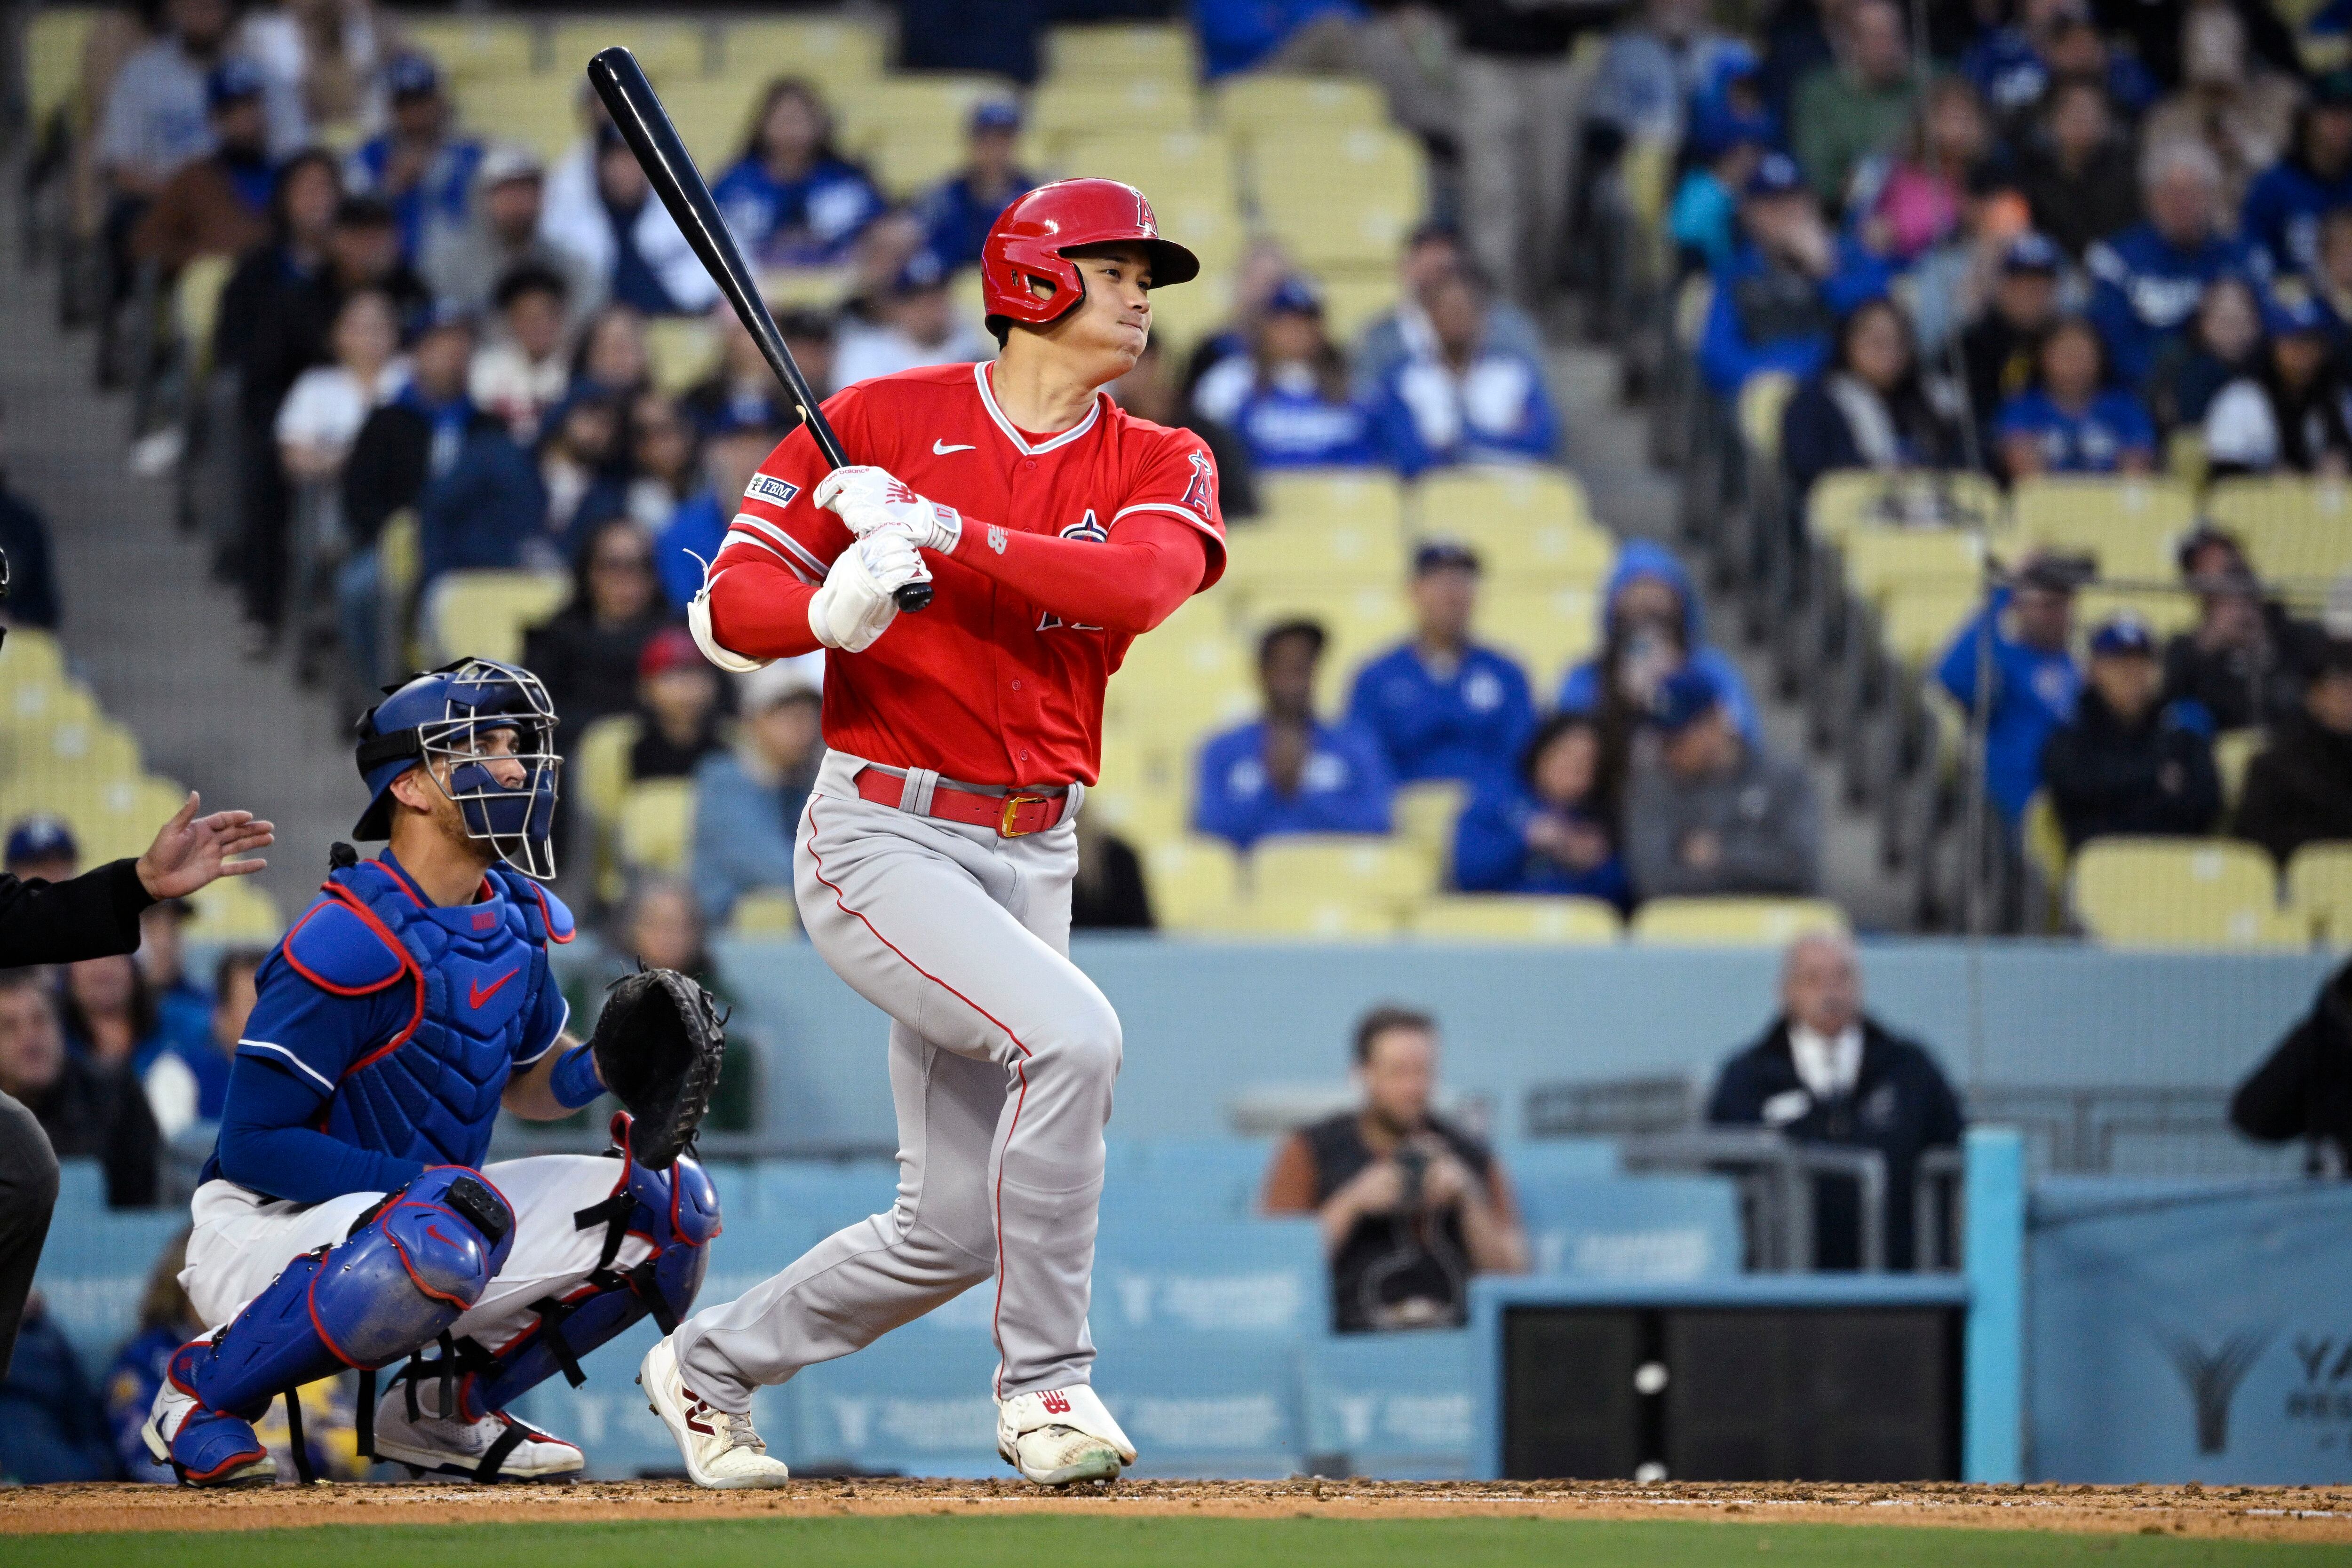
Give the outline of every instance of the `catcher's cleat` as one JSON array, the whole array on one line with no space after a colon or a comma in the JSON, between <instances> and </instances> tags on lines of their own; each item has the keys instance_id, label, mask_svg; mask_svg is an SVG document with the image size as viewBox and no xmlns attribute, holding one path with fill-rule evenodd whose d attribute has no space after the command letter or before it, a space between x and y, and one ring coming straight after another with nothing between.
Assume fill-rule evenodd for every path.
<instances>
[{"instance_id":1,"label":"catcher's cleat","mask_svg":"<svg viewBox=\"0 0 2352 1568\"><path fill-rule=\"evenodd\" d=\"M433 1473L462 1477L478 1483L563 1479L580 1475L585 1460L579 1448L499 1410L475 1416L461 1392L454 1418L436 1414L442 1385L431 1378L404 1379L383 1394L375 1415L373 1446L376 1458L405 1465L415 1474Z\"/></svg>"},{"instance_id":2,"label":"catcher's cleat","mask_svg":"<svg viewBox=\"0 0 2352 1568\"><path fill-rule=\"evenodd\" d=\"M999 1453L1029 1481L1045 1486L1063 1486L1078 1482L1116 1480L1137 1458L1136 1449L1089 1385L1075 1385L1066 1389L1029 1392L1000 1402L998 1437Z\"/></svg>"},{"instance_id":3,"label":"catcher's cleat","mask_svg":"<svg viewBox=\"0 0 2352 1568\"><path fill-rule=\"evenodd\" d=\"M190 1363L205 1342L198 1341L174 1354L141 1436L156 1460L170 1465L183 1484L198 1488L221 1489L273 1484L277 1475L276 1465L249 1422L204 1406L187 1386Z\"/></svg>"},{"instance_id":4,"label":"catcher's cleat","mask_svg":"<svg viewBox=\"0 0 2352 1568\"><path fill-rule=\"evenodd\" d=\"M791 1477L787 1465L768 1456L748 1414L731 1414L715 1409L685 1385L671 1337L664 1337L646 1355L637 1380L647 1395L650 1409L660 1417L679 1447L689 1477L698 1486L716 1490L775 1488L786 1485Z\"/></svg>"}]
</instances>

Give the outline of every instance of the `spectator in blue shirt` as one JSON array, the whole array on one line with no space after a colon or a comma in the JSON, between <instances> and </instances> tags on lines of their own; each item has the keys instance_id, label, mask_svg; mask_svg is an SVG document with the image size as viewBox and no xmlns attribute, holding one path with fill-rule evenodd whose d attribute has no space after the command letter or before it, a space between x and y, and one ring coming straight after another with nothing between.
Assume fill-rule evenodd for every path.
<instances>
[{"instance_id":1,"label":"spectator in blue shirt","mask_svg":"<svg viewBox=\"0 0 2352 1568\"><path fill-rule=\"evenodd\" d=\"M700 461L707 483L679 506L667 526L654 538L654 563L669 605L681 613L702 585L707 564L715 559L753 476L784 433L765 423L727 421L707 436Z\"/></svg>"},{"instance_id":2,"label":"spectator in blue shirt","mask_svg":"<svg viewBox=\"0 0 2352 1568\"><path fill-rule=\"evenodd\" d=\"M1213 737L1204 746L1199 762L1193 822L1196 831L1225 839L1244 851L1266 836L1291 833L1386 833L1391 828L1392 781L1376 739L1351 723L1325 726L1314 716L1315 674L1327 642L1322 627L1311 621L1290 621L1269 627L1260 641L1258 670L1265 707L1262 718Z\"/></svg>"},{"instance_id":3,"label":"spectator in blue shirt","mask_svg":"<svg viewBox=\"0 0 2352 1568\"><path fill-rule=\"evenodd\" d=\"M1490 782L1475 796L1456 824L1454 855L1454 883L1465 892L1580 895L1604 899L1624 910L1632 904L1632 894L1600 785L1601 733L1591 716L1561 713L1545 721L1526 746L1517 775Z\"/></svg>"},{"instance_id":4,"label":"spectator in blue shirt","mask_svg":"<svg viewBox=\"0 0 2352 1568\"><path fill-rule=\"evenodd\" d=\"M743 152L715 184L713 193L732 233L758 264L781 267L822 267L845 261L857 237L887 205L866 172L834 150L831 118L815 86L799 78L781 78L769 86L751 120L752 131Z\"/></svg>"},{"instance_id":5,"label":"spectator in blue shirt","mask_svg":"<svg viewBox=\"0 0 2352 1568\"><path fill-rule=\"evenodd\" d=\"M2028 560L2014 584L1996 587L1983 610L1960 630L1937 668L1937 680L1972 715L1979 707L1979 640L1990 635L1991 689L1985 695L1987 714L1986 789L2005 821L2014 826L2041 781L2040 759L2051 735L2073 717L2083 677L2070 649L2074 596L2088 573L2084 562L2054 558Z\"/></svg>"},{"instance_id":6,"label":"spectator in blue shirt","mask_svg":"<svg viewBox=\"0 0 2352 1568\"><path fill-rule=\"evenodd\" d=\"M221 956L215 971L215 989L204 1030L193 1038L174 1032L142 1073L142 1083L159 1132L168 1143L193 1124L218 1122L225 1105L234 1057L256 998L254 975L268 955L262 949L234 949Z\"/></svg>"},{"instance_id":7,"label":"spectator in blue shirt","mask_svg":"<svg viewBox=\"0 0 2352 1568\"><path fill-rule=\"evenodd\" d=\"M388 129L361 144L352 155L345 173L348 190L378 195L391 205L396 219L403 258L413 264L422 256L431 234L440 229L463 230L468 222L470 194L485 150L477 139L451 134L451 111L437 67L423 54L397 55L384 72L391 104Z\"/></svg>"},{"instance_id":8,"label":"spectator in blue shirt","mask_svg":"<svg viewBox=\"0 0 2352 1568\"><path fill-rule=\"evenodd\" d=\"M1454 778L1484 786L1508 779L1535 719L1528 676L1509 655L1470 641L1481 566L1474 551L1452 541L1430 541L1415 551L1410 593L1416 622L1414 638L1366 664L1355 680L1349 718L1377 738L1398 782Z\"/></svg>"},{"instance_id":9,"label":"spectator in blue shirt","mask_svg":"<svg viewBox=\"0 0 2352 1568\"><path fill-rule=\"evenodd\" d=\"M1832 323L1864 299L1885 291L1890 269L1850 235L1833 235L1823 222L1796 162L1786 155L1776 152L1761 157L1748 181L1740 208L1741 242L1727 262L1714 272L1715 289L1697 354L1709 386L1725 398L1735 398L1749 376L1763 371L1780 371L1802 378L1818 370L1829 354Z\"/></svg>"},{"instance_id":10,"label":"spectator in blue shirt","mask_svg":"<svg viewBox=\"0 0 2352 1568\"><path fill-rule=\"evenodd\" d=\"M2090 247L2084 260L2095 284L2089 312L2105 342L2119 382L2139 388L2162 348L2184 329L2210 281L2229 273L2261 275L2261 258L2243 240L2222 230L2222 171L2213 152L2201 142L2176 140L2160 143L2147 155L2142 173L2147 220Z\"/></svg>"},{"instance_id":11,"label":"spectator in blue shirt","mask_svg":"<svg viewBox=\"0 0 2352 1568\"><path fill-rule=\"evenodd\" d=\"M791 890L795 828L825 750L819 727L824 659L822 652L772 663L744 677L740 686L742 718L733 746L704 756L694 768L695 807L691 869L692 891L705 918L715 925L727 919L741 895L758 889Z\"/></svg>"},{"instance_id":12,"label":"spectator in blue shirt","mask_svg":"<svg viewBox=\"0 0 2352 1568\"><path fill-rule=\"evenodd\" d=\"M1202 52L1204 75L1211 79L1265 64L1304 29L1321 23L1345 28L1363 19L1366 10L1352 0L1192 0L1189 9Z\"/></svg>"},{"instance_id":13,"label":"spectator in blue shirt","mask_svg":"<svg viewBox=\"0 0 2352 1568\"><path fill-rule=\"evenodd\" d=\"M919 215L925 232L924 248L949 272L979 263L983 242L992 224L1010 203L1039 183L1015 163L1017 136L1021 126L1020 108L1011 99L989 99L976 105L968 122L965 167L928 193L919 205Z\"/></svg>"},{"instance_id":14,"label":"spectator in blue shirt","mask_svg":"<svg viewBox=\"0 0 2352 1568\"><path fill-rule=\"evenodd\" d=\"M2002 461L2011 479L2040 474L2145 474L2155 465L2156 433L2146 409L2133 393L2105 385L2104 356L2098 330L2082 317L2068 317L2055 323L2038 350L2038 384L2004 403L1995 423Z\"/></svg>"},{"instance_id":15,"label":"spectator in blue shirt","mask_svg":"<svg viewBox=\"0 0 2352 1568\"><path fill-rule=\"evenodd\" d=\"M1769 121L1762 116L1741 120L1727 113L1701 111L1694 117L1690 136L1695 159L1675 190L1668 213L1668 229L1684 266L1720 272L1729 266L1739 242L1738 195L1769 147Z\"/></svg>"},{"instance_id":16,"label":"spectator in blue shirt","mask_svg":"<svg viewBox=\"0 0 2352 1568\"><path fill-rule=\"evenodd\" d=\"M1469 271L1457 269L1434 282L1423 300L1433 340L1393 371L1386 385L1392 461L1408 477L1433 465L1485 462L1523 462L1553 457L1559 443L1559 418L1547 391L1541 363L1531 355L1491 343L1486 337L1483 291Z\"/></svg>"},{"instance_id":17,"label":"spectator in blue shirt","mask_svg":"<svg viewBox=\"0 0 2352 1568\"><path fill-rule=\"evenodd\" d=\"M1243 441L1255 467L1267 470L1305 466L1362 466L1382 462L1392 444L1376 410L1351 396L1344 357L1325 331L1322 301L1307 280L1294 276L1282 281L1264 304L1253 332L1251 352L1222 361L1202 378L1194 392L1193 405L1202 415L1232 429Z\"/></svg>"},{"instance_id":18,"label":"spectator in blue shirt","mask_svg":"<svg viewBox=\"0 0 2352 1568\"><path fill-rule=\"evenodd\" d=\"M1468 265L1459 232L1446 224L1433 221L1421 225L1407 237L1398 267L1398 305L1363 328L1350 352L1354 389L1360 401L1370 402L1380 399L1394 371L1433 341L1433 333L1424 300L1435 284ZM1484 300L1483 327L1485 344L1538 359L1545 352L1541 331L1528 312L1515 302L1490 295Z\"/></svg>"},{"instance_id":19,"label":"spectator in blue shirt","mask_svg":"<svg viewBox=\"0 0 2352 1568\"><path fill-rule=\"evenodd\" d=\"M1761 740L1760 724L1755 705L1735 662L1705 640L1702 612L1689 574L1670 549L1651 540L1636 538L1624 542L1602 597L1600 653L1570 669L1555 704L1559 711L1603 716L1612 707L1623 707L1637 719L1652 706L1657 685L1664 676L1687 664L1708 673L1743 738L1754 745Z\"/></svg>"},{"instance_id":20,"label":"spectator in blue shirt","mask_svg":"<svg viewBox=\"0 0 2352 1568\"><path fill-rule=\"evenodd\" d=\"M2338 69L2323 74L2312 86L2310 100L2298 113L2294 141L2288 153L2258 176L2248 190L2240 224L2240 233L2259 252L2273 277L2298 273L2315 280L2321 276L2320 227L2328 212L2352 207L2352 69Z\"/></svg>"}]
</instances>

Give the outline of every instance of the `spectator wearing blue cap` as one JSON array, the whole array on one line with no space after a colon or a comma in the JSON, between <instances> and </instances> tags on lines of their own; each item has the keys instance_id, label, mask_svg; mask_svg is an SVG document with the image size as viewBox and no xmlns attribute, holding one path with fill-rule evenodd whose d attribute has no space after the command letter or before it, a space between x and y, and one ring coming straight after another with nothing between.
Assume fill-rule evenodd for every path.
<instances>
[{"instance_id":1,"label":"spectator wearing blue cap","mask_svg":"<svg viewBox=\"0 0 2352 1568\"><path fill-rule=\"evenodd\" d=\"M2311 85L2309 99L2297 112L2294 139L2286 154L2262 172L2249 187L2241 218L2240 231L2261 251L2274 277L2298 273L2315 279L2320 271L2320 229L2326 213L2352 206L2352 69L2340 68L2324 73Z\"/></svg>"},{"instance_id":2,"label":"spectator wearing blue cap","mask_svg":"<svg viewBox=\"0 0 2352 1568\"><path fill-rule=\"evenodd\" d=\"M843 386L930 365L971 362L992 357L992 346L974 320L959 317L948 274L939 257L919 249L903 266L877 306L873 324L844 317L834 372Z\"/></svg>"},{"instance_id":3,"label":"spectator wearing blue cap","mask_svg":"<svg viewBox=\"0 0 2352 1568\"><path fill-rule=\"evenodd\" d=\"M1804 769L1745 739L1717 681L1704 669L1687 666L1660 682L1643 756L1638 757L1626 790L1624 854L1634 894L1640 898L1726 894L1807 896L1818 889L1821 821L1811 782Z\"/></svg>"},{"instance_id":4,"label":"spectator wearing blue cap","mask_svg":"<svg viewBox=\"0 0 2352 1568\"><path fill-rule=\"evenodd\" d=\"M453 131L452 112L437 66L422 53L395 55L383 73L390 105L387 127L354 150L346 167L349 189L377 194L393 207L404 258L415 265L438 242L439 231L462 231L469 225L476 177L486 152L482 141Z\"/></svg>"},{"instance_id":5,"label":"spectator wearing blue cap","mask_svg":"<svg viewBox=\"0 0 2352 1568\"><path fill-rule=\"evenodd\" d=\"M2036 230L2052 237L2074 261L2080 262L2095 242L2120 234L2141 218L2140 183L2127 126L2119 125L2109 93L2097 81L2075 78L2058 81L2037 113L2034 132L2021 139L2020 182Z\"/></svg>"},{"instance_id":6,"label":"spectator wearing blue cap","mask_svg":"<svg viewBox=\"0 0 2352 1568\"><path fill-rule=\"evenodd\" d=\"M1415 549L1409 591L1416 625L1412 639L1367 664L1356 677L1349 704L1349 719L1377 737L1398 782L1445 778L1489 786L1509 779L1535 718L1528 674L1509 655L1471 641L1481 563L1473 550L1454 541L1432 540Z\"/></svg>"},{"instance_id":7,"label":"spectator wearing blue cap","mask_svg":"<svg viewBox=\"0 0 2352 1568\"><path fill-rule=\"evenodd\" d=\"M865 172L834 149L832 118L815 85L798 78L782 78L770 84L754 113L743 152L714 184L713 194L736 238L760 265L780 267L821 267L845 262L856 239L887 205Z\"/></svg>"},{"instance_id":8,"label":"spectator wearing blue cap","mask_svg":"<svg viewBox=\"0 0 2352 1568\"><path fill-rule=\"evenodd\" d=\"M69 826L62 818L49 813L37 813L22 819L11 827L5 844L5 873L25 882L37 878L56 884L74 878L79 871L79 845Z\"/></svg>"},{"instance_id":9,"label":"spectator wearing blue cap","mask_svg":"<svg viewBox=\"0 0 2352 1568\"><path fill-rule=\"evenodd\" d=\"M109 85L96 131L94 159L110 192L109 230L119 238L126 237L136 216L182 165L212 151L214 135L207 98L210 72L237 51L232 41L236 11L230 0L172 0L164 8L163 34L126 57ZM289 83L265 84L268 152L285 157L300 146L304 136L302 108Z\"/></svg>"},{"instance_id":10,"label":"spectator wearing blue cap","mask_svg":"<svg viewBox=\"0 0 2352 1568\"><path fill-rule=\"evenodd\" d=\"M1751 375L1768 370L1802 377L1815 371L1828 356L1833 322L1864 299L1884 292L1891 275L1887 267L1850 235L1832 235L1793 159L1773 152L1759 158L1748 182L1739 212L1743 238L1727 263L1715 270L1713 296L1697 353L1707 383L1723 398L1735 398Z\"/></svg>"},{"instance_id":11,"label":"spectator wearing blue cap","mask_svg":"<svg viewBox=\"0 0 2352 1568\"><path fill-rule=\"evenodd\" d=\"M2163 345L2185 329L2208 283L2225 274L2262 277L2262 258L2241 238L2225 232L2222 170L2211 151L2200 141L2174 140L2152 147L2143 162L2142 185L2148 214L2147 220L2087 249L2084 262L2095 282L2089 311L2108 348L2118 381L2134 389L2142 384Z\"/></svg>"},{"instance_id":12,"label":"spectator wearing blue cap","mask_svg":"<svg viewBox=\"0 0 2352 1568\"><path fill-rule=\"evenodd\" d=\"M1464 892L1589 896L1603 899L1625 910L1633 896L1612 825L1614 809L1602 788L1599 727L1589 715L1561 714L1546 720L1528 740L1514 775L1482 784L1456 822L1453 860L1454 883Z\"/></svg>"},{"instance_id":13,"label":"spectator wearing blue cap","mask_svg":"<svg viewBox=\"0 0 2352 1568\"><path fill-rule=\"evenodd\" d=\"M1408 477L1437 465L1538 461L1557 457L1560 437L1559 415L1547 389L1540 360L1488 340L1483 286L1466 268L1435 280L1423 298L1431 337L1387 379L1383 413L1391 459Z\"/></svg>"},{"instance_id":14,"label":"spectator wearing blue cap","mask_svg":"<svg viewBox=\"0 0 2352 1568\"><path fill-rule=\"evenodd\" d=\"M1013 199L1035 186L1039 181L1015 162L1021 119L1018 104L1008 99L986 99L973 108L967 125L964 167L924 195L917 209L925 235L923 247L949 272L979 264L983 241L995 220Z\"/></svg>"},{"instance_id":15,"label":"spectator wearing blue cap","mask_svg":"<svg viewBox=\"0 0 2352 1568\"><path fill-rule=\"evenodd\" d=\"M1773 141L1773 129L1765 116L1740 117L1703 107L1694 117L1689 141L1693 161L1676 186L1668 212L1668 229L1684 269L1718 271L1729 266L1740 238L1738 214L1741 193Z\"/></svg>"},{"instance_id":16,"label":"spectator wearing blue cap","mask_svg":"<svg viewBox=\"0 0 2352 1568\"><path fill-rule=\"evenodd\" d=\"M1880 471L1957 466L1964 452L1958 429L1929 400L1922 384L1909 322L1891 299L1880 298L1864 303L1841 323L1832 360L1820 374L1803 382L1782 413L1781 459L1792 497L1805 497L1818 478L1832 471L1859 469Z\"/></svg>"},{"instance_id":17,"label":"spectator wearing blue cap","mask_svg":"<svg viewBox=\"0 0 2352 1568\"><path fill-rule=\"evenodd\" d=\"M1291 275L1278 282L1257 313L1247 353L1221 360L1195 385L1192 403L1201 415L1230 429L1240 438L1257 469L1372 465L1383 462L1395 449L1396 413L1358 400L1350 391L1345 357L1325 330L1321 297L1306 278Z\"/></svg>"},{"instance_id":18,"label":"spectator wearing blue cap","mask_svg":"<svg viewBox=\"0 0 2352 1568\"><path fill-rule=\"evenodd\" d=\"M2105 348L2097 328L2081 317L2065 317L2053 324L2038 350L2036 385L2003 402L1994 422L2002 465L2011 479L2042 474L2145 474L2156 465L2156 432L2151 419L2137 395L2107 383Z\"/></svg>"},{"instance_id":19,"label":"spectator wearing blue cap","mask_svg":"<svg viewBox=\"0 0 2352 1568\"><path fill-rule=\"evenodd\" d=\"M213 142L211 151L183 164L167 181L130 236L131 254L158 265L168 277L199 256L235 257L262 244L269 235L268 214L275 177L269 149L264 75L259 66L240 57L229 57L214 67L205 78L205 105Z\"/></svg>"},{"instance_id":20,"label":"spectator wearing blue cap","mask_svg":"<svg viewBox=\"0 0 2352 1568\"><path fill-rule=\"evenodd\" d=\"M1393 782L1377 739L1350 722L1326 725L1314 715L1315 675L1327 642L1322 627L1311 621L1290 621L1270 627L1259 641L1258 676L1264 706L1261 718L1213 736L1204 744L1198 761L1193 824L1195 831L1226 840L1244 852L1267 836L1300 833L1386 833L1391 828Z\"/></svg>"},{"instance_id":21,"label":"spectator wearing blue cap","mask_svg":"<svg viewBox=\"0 0 2352 1568\"><path fill-rule=\"evenodd\" d=\"M2014 583L1996 587L1983 610L1958 632L1937 667L1936 680L1970 714L1979 709L1980 639L1990 638L1991 688L1982 698L1986 712L1985 770L1988 793L2005 822L2015 825L2040 781L2040 757L2051 733L2072 717L2083 678L2070 648L2074 597L2085 575L2079 562L2037 557L2024 563Z\"/></svg>"},{"instance_id":22,"label":"spectator wearing blue cap","mask_svg":"<svg viewBox=\"0 0 2352 1568\"><path fill-rule=\"evenodd\" d=\"M2352 395L2332 344L2328 314L2315 300L2298 295L2269 301L2263 311L2270 341L2254 374L2231 382L2214 398L2204 421L2205 442L2213 477L2289 473L2341 477L2352 471L2352 429L2347 429L2347 399Z\"/></svg>"},{"instance_id":23,"label":"spectator wearing blue cap","mask_svg":"<svg viewBox=\"0 0 2352 1568\"><path fill-rule=\"evenodd\" d=\"M2158 644L2145 622L2125 613L2105 621L2092 634L2085 684L2070 721L2051 733L2042 757L2042 779L2071 852L2095 837L2111 834L2194 836L2210 831L2221 812L2221 787L2210 747L2211 717L2195 703L2163 701Z\"/></svg>"}]
</instances>

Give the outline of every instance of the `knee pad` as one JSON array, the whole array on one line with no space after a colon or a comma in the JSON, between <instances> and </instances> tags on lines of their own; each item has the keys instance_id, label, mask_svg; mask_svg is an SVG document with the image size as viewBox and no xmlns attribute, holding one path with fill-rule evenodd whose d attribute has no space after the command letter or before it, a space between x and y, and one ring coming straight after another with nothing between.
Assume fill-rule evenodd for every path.
<instances>
[{"instance_id":1,"label":"knee pad","mask_svg":"<svg viewBox=\"0 0 2352 1568\"><path fill-rule=\"evenodd\" d=\"M615 1116L614 1135L624 1168L610 1197L574 1215L581 1230L604 1229L604 1242L598 1266L583 1283L560 1299L549 1298L532 1303L540 1322L500 1353L466 1357L476 1375L465 1394L475 1411L498 1410L560 1370L575 1388L585 1382L579 1360L650 1313L666 1334L689 1313L708 1268L708 1242L720 1231L718 1196L706 1171L690 1156L680 1156L668 1170L650 1170L629 1156L625 1116ZM623 1241L633 1234L651 1243L652 1255L624 1273L613 1268Z\"/></svg>"},{"instance_id":2,"label":"knee pad","mask_svg":"<svg viewBox=\"0 0 2352 1568\"><path fill-rule=\"evenodd\" d=\"M463 1167L435 1167L359 1218L341 1244L295 1259L194 1361L186 1381L204 1406L250 1419L263 1412L273 1395L350 1367L378 1368L438 1336L480 1297L510 1252L514 1226L512 1209L485 1179Z\"/></svg>"}]
</instances>

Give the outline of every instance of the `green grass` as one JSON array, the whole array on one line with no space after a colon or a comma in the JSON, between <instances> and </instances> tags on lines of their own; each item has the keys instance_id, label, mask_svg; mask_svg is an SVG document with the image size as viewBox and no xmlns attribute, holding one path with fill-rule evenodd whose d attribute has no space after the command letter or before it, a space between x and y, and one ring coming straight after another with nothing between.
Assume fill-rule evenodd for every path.
<instances>
[{"instance_id":1,"label":"green grass","mask_svg":"<svg viewBox=\"0 0 2352 1568\"><path fill-rule=\"evenodd\" d=\"M2224 1568L2341 1568L2352 1556L2344 1545L1861 1526L1464 1519L1423 1521L1135 1519L1003 1515L982 1518L915 1516L589 1524L328 1527L280 1531L14 1537L2 1553L10 1568L398 1568L572 1564L680 1568L1234 1568L1258 1563L1282 1568L1714 1568L1730 1563L1769 1568L2039 1568L2043 1564L2221 1565Z\"/></svg>"}]
</instances>

